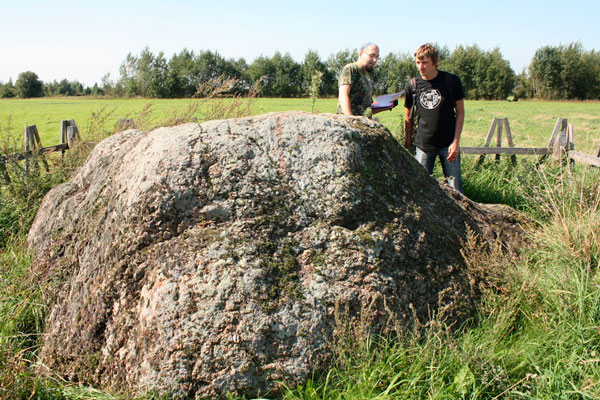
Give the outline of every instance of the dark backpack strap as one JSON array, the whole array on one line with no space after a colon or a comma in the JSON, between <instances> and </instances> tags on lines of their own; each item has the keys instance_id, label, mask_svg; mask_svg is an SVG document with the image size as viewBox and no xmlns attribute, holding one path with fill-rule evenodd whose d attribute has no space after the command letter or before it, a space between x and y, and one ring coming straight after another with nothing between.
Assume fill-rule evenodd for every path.
<instances>
[{"instance_id":1,"label":"dark backpack strap","mask_svg":"<svg viewBox=\"0 0 600 400\"><path fill-rule=\"evenodd\" d=\"M417 87L416 81L416 77L414 77L408 82L410 82L410 86L412 91L412 98L413 102L409 115L409 119L413 121L413 115L414 115L416 111Z\"/></svg>"}]
</instances>

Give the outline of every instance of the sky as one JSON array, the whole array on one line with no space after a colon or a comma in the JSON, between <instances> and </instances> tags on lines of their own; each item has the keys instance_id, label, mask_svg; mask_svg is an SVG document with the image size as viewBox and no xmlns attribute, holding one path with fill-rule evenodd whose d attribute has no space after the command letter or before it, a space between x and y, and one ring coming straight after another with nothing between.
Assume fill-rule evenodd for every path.
<instances>
[{"instance_id":1,"label":"sky","mask_svg":"<svg viewBox=\"0 0 600 400\"><path fill-rule=\"evenodd\" d=\"M225 58L244 58L249 64L260 55L270 57L277 51L289 54L300 63L309 50L315 50L323 61L338 51L357 48L364 42L378 43L382 57L389 53L412 54L421 44L429 42L448 47L451 52L458 46L477 46L486 52L498 48L515 72L519 73L530 64L536 50L545 46L556 46L579 42L585 51L600 50L600 0L565 0L441 1L357 1L319 0L286 1L265 0L243 1L196 0L142 1L137 0L71 1L67 0L39 1L15 0L2 5L3 18L0 27L0 82L15 81L21 72L34 71L43 82L66 79L79 81L88 86L99 83L107 73L113 81L118 78L120 65L129 53L137 56L146 46L155 55L162 51L167 59L185 49L197 52L206 50L215 51Z\"/></svg>"}]
</instances>

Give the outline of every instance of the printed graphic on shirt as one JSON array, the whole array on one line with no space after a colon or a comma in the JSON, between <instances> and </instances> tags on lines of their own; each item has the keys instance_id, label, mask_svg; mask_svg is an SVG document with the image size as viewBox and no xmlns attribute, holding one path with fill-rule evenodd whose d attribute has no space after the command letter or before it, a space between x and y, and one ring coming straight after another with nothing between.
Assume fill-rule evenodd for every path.
<instances>
[{"instance_id":1,"label":"printed graphic on shirt","mask_svg":"<svg viewBox=\"0 0 600 400\"><path fill-rule=\"evenodd\" d=\"M442 97L440 92L436 89L430 89L421 93L420 98L420 102L422 106L426 109L434 109L441 103Z\"/></svg>"}]
</instances>

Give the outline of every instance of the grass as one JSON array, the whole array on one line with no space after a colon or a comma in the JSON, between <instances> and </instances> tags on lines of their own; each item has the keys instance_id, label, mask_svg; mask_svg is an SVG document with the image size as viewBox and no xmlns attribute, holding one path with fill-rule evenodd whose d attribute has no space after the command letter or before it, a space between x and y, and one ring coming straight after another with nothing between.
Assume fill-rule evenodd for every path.
<instances>
[{"instance_id":1,"label":"grass","mask_svg":"<svg viewBox=\"0 0 600 400\"><path fill-rule=\"evenodd\" d=\"M435 320L421 329L386 338L349 333L338 337L334 366L300 386L286 389L279 397L287 399L591 399L600 397L600 262L600 174L598 169L577 164L575 168L546 164L536 169L534 158L520 157L515 168L507 156L497 163L490 156L481 166L476 164L476 156L463 157L464 192L476 201L508 204L526 213L534 221L529 228L528 244L519 255L507 255L493 247L485 250L473 236L465 244L463 251L474 284L481 297L477 314L461 327L447 327L442 320ZM48 302L45 283L30 275L31 256L26 250L24 239L40 201L50 187L68 178L86 156L88 149L83 147L67 153L65 158L50 158L52 172L23 175L18 164L8 164L13 184L0 184L0 398L30 399L124 399L118 395L37 375L34 368ZM49 129L57 129L60 119L75 118L84 134L84 140L96 141L111 133L118 118L134 117L148 126L173 119L173 115L189 115L194 109L188 100L158 101L148 108L148 100L38 99L0 101L0 130L6 149L19 133L10 128L21 123L13 106L28 108L28 118L50 119ZM558 116L565 117L575 124L576 135L589 129L590 151L596 145L600 103L490 102L467 102L469 121L465 128L465 145L481 145L492 117L509 116L517 146L545 144ZM252 113L312 108L312 99L258 99ZM401 132L400 112L395 111L377 115L395 133ZM314 106L320 112L332 112L336 101L319 99ZM55 109L49 105L54 101L61 105ZM43 135L44 144L54 144ZM149 393L144 399L158 398Z\"/></svg>"},{"instance_id":2,"label":"grass","mask_svg":"<svg viewBox=\"0 0 600 400\"><path fill-rule=\"evenodd\" d=\"M121 118L138 118L146 128L150 128L175 115L183 113L200 100L180 99L128 99L66 98L15 99L0 99L0 138L16 142L19 148L23 140L23 127L28 124L37 124L43 145L51 145L60 143L60 121L64 119L74 119L83 131L89 126L92 113L109 114L100 127L107 132L112 132ZM544 147L547 142L558 118L566 118L575 127L575 145L577 150L590 154L600 143L600 102L564 102L530 101L509 102L501 101L466 101L466 120L461 144L465 146L483 146L493 117L509 119L515 145L521 147ZM313 109L312 98L294 99L281 99L257 98L252 108L252 114L293 110L301 110L309 112ZM395 134L400 135L403 128L403 107L397 107L393 111L380 113L375 116ZM314 105L315 112L328 113L335 113L337 103L337 99L317 99ZM200 106L193 114L200 121L204 120L206 108ZM145 111L150 103L151 112Z\"/></svg>"},{"instance_id":3,"label":"grass","mask_svg":"<svg viewBox=\"0 0 600 400\"><path fill-rule=\"evenodd\" d=\"M397 338L362 338L348 341L345 346L352 351L338 351L337 366L304 385L287 391L285 399L556 399L594 399L600 397L600 279L600 253L597 239L600 232L600 176L598 171L585 168L576 171L551 167L538 170L522 168L521 174L529 172L540 186L513 201L535 212L536 225L531 227L531 243L518 258L512 258L494 250L482 250L474 238L465 244L465 254L471 274L478 277L482 296L477 315L461 327L450 329L441 321L435 321L422 332L409 332ZM489 186L499 185L495 179Z\"/></svg>"}]
</instances>

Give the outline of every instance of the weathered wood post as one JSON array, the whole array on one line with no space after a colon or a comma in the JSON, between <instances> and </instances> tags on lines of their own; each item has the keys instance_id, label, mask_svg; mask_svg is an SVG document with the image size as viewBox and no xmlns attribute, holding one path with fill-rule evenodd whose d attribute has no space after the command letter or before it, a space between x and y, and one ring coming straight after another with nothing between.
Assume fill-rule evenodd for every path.
<instances>
[{"instance_id":1,"label":"weathered wood post","mask_svg":"<svg viewBox=\"0 0 600 400\"><path fill-rule=\"evenodd\" d=\"M502 137L503 119L498 119L497 117L497 130L496 147L498 148L502 147ZM496 162L499 162L501 157L500 154L496 154L495 157Z\"/></svg>"},{"instance_id":2,"label":"weathered wood post","mask_svg":"<svg viewBox=\"0 0 600 400\"><path fill-rule=\"evenodd\" d=\"M494 134L496 134L496 148L502 148L502 131L504 127L506 133L507 139L508 144L510 148L514 148L513 140L508 118L500 118L494 117L490 126L484 147L489 148L492 141ZM480 155L477 162L477 166L481 165L485 157L485 153ZM516 165L516 153L510 153L513 165ZM497 162L500 160L500 152L497 152L495 158Z\"/></svg>"},{"instance_id":3,"label":"weathered wood post","mask_svg":"<svg viewBox=\"0 0 600 400\"><path fill-rule=\"evenodd\" d=\"M46 172L49 172L49 167L48 163L43 154L38 152L43 148L41 140L37 127L34 124L34 136L36 143L36 157L40 157L45 168Z\"/></svg>"},{"instance_id":4,"label":"weathered wood post","mask_svg":"<svg viewBox=\"0 0 600 400\"><path fill-rule=\"evenodd\" d=\"M571 166L574 166L575 161L574 159L570 157L570 155L575 148L574 139L574 125L572 124L568 124L567 129L567 133L566 156Z\"/></svg>"},{"instance_id":5,"label":"weathered wood post","mask_svg":"<svg viewBox=\"0 0 600 400\"><path fill-rule=\"evenodd\" d=\"M80 141L80 137L79 132L77 126L70 125L67 129L67 142L69 149L71 149Z\"/></svg>"},{"instance_id":6,"label":"weathered wood post","mask_svg":"<svg viewBox=\"0 0 600 400\"><path fill-rule=\"evenodd\" d=\"M509 123L509 119L505 117L504 121L507 138L507 141L510 148L514 148L514 143L512 138L512 134ZM512 154L511 157L511 162L515 167L517 163L516 158L516 154Z\"/></svg>"},{"instance_id":7,"label":"weathered wood post","mask_svg":"<svg viewBox=\"0 0 600 400\"><path fill-rule=\"evenodd\" d=\"M123 131L129 129L134 129L135 127L135 123L133 119L127 119L121 118L118 123L118 131Z\"/></svg>"},{"instance_id":8,"label":"weathered wood post","mask_svg":"<svg viewBox=\"0 0 600 400\"><path fill-rule=\"evenodd\" d=\"M490 126L487 137L485 142L484 147L489 147L491 143L496 127L498 123L498 118L494 117ZM478 159L476 165L479 166L483 163L485 156L485 154L481 154Z\"/></svg>"},{"instance_id":9,"label":"weathered wood post","mask_svg":"<svg viewBox=\"0 0 600 400\"><path fill-rule=\"evenodd\" d=\"M566 158L569 145L568 127L568 123L567 119L559 118L557 122L548 146L552 146L552 158L556 163Z\"/></svg>"},{"instance_id":10,"label":"weathered wood post","mask_svg":"<svg viewBox=\"0 0 600 400\"><path fill-rule=\"evenodd\" d=\"M49 168L48 164L43 155L38 154L39 149L41 149L42 145L40 137L36 125L32 125L30 126L26 126L24 132L24 145L25 167L25 171L26 175L29 171L30 165L29 159L33 157L33 166L36 171L38 167L37 160L37 156L41 157L42 162L44 165L46 172L49 172Z\"/></svg>"},{"instance_id":11,"label":"weathered wood post","mask_svg":"<svg viewBox=\"0 0 600 400\"><path fill-rule=\"evenodd\" d=\"M68 120L61 120L60 124L61 134L61 144L67 144L67 134ZM64 155L66 150L64 148L61 152L61 155L65 156Z\"/></svg>"},{"instance_id":12,"label":"weathered wood post","mask_svg":"<svg viewBox=\"0 0 600 400\"><path fill-rule=\"evenodd\" d=\"M68 149L72 149L75 145L81 138L76 124L74 120L62 120L61 123L61 144L67 144Z\"/></svg>"},{"instance_id":13,"label":"weathered wood post","mask_svg":"<svg viewBox=\"0 0 600 400\"><path fill-rule=\"evenodd\" d=\"M25 126L24 133L24 140L23 149L25 156L34 146L34 140L32 131L30 127L31 126ZM24 168L25 174L29 174L30 165L30 161L28 157L25 157Z\"/></svg>"}]
</instances>

